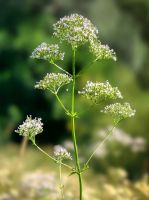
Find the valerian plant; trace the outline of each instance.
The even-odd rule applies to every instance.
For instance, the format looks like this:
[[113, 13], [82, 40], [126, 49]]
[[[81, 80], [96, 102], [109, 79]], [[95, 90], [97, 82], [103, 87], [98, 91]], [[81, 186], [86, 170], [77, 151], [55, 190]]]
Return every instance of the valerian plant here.
[[[59, 48], [58, 44], [48, 44], [44, 42], [35, 49], [32, 54], [30, 58], [36, 59], [40, 59], [45, 60], [59, 69], [62, 73], [49, 73], [41, 80], [35, 84], [35, 89], [46, 90], [52, 93], [56, 98], [60, 104], [65, 113], [70, 117], [71, 121], [72, 139], [74, 147], [74, 159], [67, 150], [59, 145], [54, 148], [54, 154], [50, 155], [38, 146], [35, 139], [36, 135], [42, 133], [43, 129], [43, 124], [41, 118], [37, 118], [33, 119], [32, 116], [27, 116], [27, 118], [22, 125], [19, 126], [16, 132], [23, 136], [28, 138], [38, 149], [50, 159], [59, 165], [60, 187], [62, 198], [64, 198], [63, 190], [62, 175], [62, 166], [67, 167], [70, 171], [70, 175], [75, 174], [78, 176], [79, 184], [79, 199], [82, 200], [83, 198], [83, 192], [82, 173], [89, 168], [89, 164], [92, 158], [97, 150], [108, 138], [117, 124], [124, 119], [129, 118], [135, 115], [135, 110], [132, 109], [129, 103], [121, 103], [117, 102], [113, 104], [107, 105], [103, 108], [100, 109], [102, 113], [111, 115], [113, 119], [114, 123], [113, 129], [109, 130], [105, 138], [97, 147], [84, 164], [83, 166], [80, 166], [75, 126], [76, 124], [75, 120], [78, 115], [75, 109], [75, 91], [76, 77], [77, 75], [75, 70], [76, 54], [77, 48], [87, 43], [89, 47], [89, 51], [93, 54], [94, 58], [93, 62], [99, 61], [103, 59], [111, 59], [116, 62], [116, 55], [113, 49], [110, 49], [108, 45], [103, 45], [100, 41], [98, 35], [98, 31], [96, 27], [92, 24], [90, 20], [80, 15], [76, 14], [72, 14], [72, 15], [61, 18], [58, 22], [53, 25], [54, 31], [53, 35], [61, 42], [66, 42], [71, 46], [72, 52], [72, 74], [69, 73], [55, 62], [64, 60], [64, 54]], [[86, 85], [78, 91], [78, 95], [80, 95], [98, 106], [102, 106], [101, 102], [107, 102], [107, 100], [111, 100], [124, 99], [121, 93], [117, 87], [113, 87], [108, 81], [102, 83], [98, 82], [87, 81]], [[71, 110], [64, 105], [59, 96], [59, 91], [65, 84], [71, 84]], [[74, 160], [74, 165], [69, 165], [65, 163], [65, 160], [70, 160], [71, 162]]]

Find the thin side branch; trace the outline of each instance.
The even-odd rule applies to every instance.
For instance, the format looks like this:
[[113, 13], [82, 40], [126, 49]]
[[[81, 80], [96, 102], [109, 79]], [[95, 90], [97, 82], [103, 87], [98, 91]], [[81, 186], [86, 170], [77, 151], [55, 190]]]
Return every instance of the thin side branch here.
[[103, 141], [97, 145], [97, 146], [93, 152], [90, 156], [86, 163], [84, 164], [87, 166], [96, 152], [97, 152], [97, 150], [101, 148], [103, 145], [109, 138], [113, 132], [113, 130], [114, 130], [117, 124], [115, 124], [115, 126], [113, 126], [109, 131], [108, 129], [107, 134]]

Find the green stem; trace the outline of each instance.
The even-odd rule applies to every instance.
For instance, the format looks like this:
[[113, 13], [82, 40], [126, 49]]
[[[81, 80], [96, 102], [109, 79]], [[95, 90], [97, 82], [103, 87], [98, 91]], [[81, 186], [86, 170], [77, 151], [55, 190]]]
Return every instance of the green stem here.
[[81, 173], [80, 164], [78, 153], [77, 143], [76, 139], [75, 128], [75, 49], [71, 49], [73, 50], [72, 63], [73, 80], [72, 85], [72, 108], [71, 112], [73, 113], [71, 113], [72, 117], [71, 115], [72, 121], [72, 136], [74, 147], [75, 158], [76, 162], [76, 166], [78, 173], [77, 173], [79, 180], [80, 196], [80, 200], [82, 200], [82, 177]]
[[62, 199], [64, 199], [64, 195], [63, 186], [64, 188], [62, 181], [62, 167], [60, 162], [59, 167], [59, 171], [60, 185], [60, 190]]
[[[39, 151], [40, 151], [44, 154], [49, 158], [55, 162], [57, 163], [57, 160], [53, 157], [51, 156], [42, 149], [34, 142], [33, 141], [33, 145], [37, 147]], [[72, 170], [72, 167], [66, 164], [61, 162], [61, 166], [62, 165]]]
[[70, 76], [72, 75], [65, 70], [56, 64], [57, 63], [52, 62], [53, 65], [59, 69], [64, 72], [68, 75]]
[[95, 60], [94, 60], [88, 64], [84, 67], [82, 69], [76, 76], [78, 79], [79, 75], [80, 77], [81, 75], [84, 71], [86, 71], [90, 69], [91, 66], [92, 68], [92, 65], [97, 61]]
[[71, 116], [71, 113], [69, 111], [64, 105], [57, 94], [55, 92], [55, 95], [62, 108], [63, 108], [66, 113], [66, 114]]
[[109, 129], [106, 136], [102, 142], [98, 144], [94, 151], [93, 152], [90, 156], [85, 165], [87, 166], [92, 158], [99, 148], [101, 148], [102, 145], [108, 140], [116, 126], [117, 125], [113, 126], [110, 130]]

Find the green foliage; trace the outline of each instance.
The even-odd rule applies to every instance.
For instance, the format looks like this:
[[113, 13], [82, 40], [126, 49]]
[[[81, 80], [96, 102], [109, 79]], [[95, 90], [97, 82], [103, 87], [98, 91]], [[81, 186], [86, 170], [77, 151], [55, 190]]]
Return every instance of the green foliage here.
[[[56, 43], [55, 39], [49, 37], [52, 29], [52, 24], [60, 17], [74, 9], [81, 13], [85, 13], [86, 16], [92, 16], [92, 20], [100, 27], [99, 33], [102, 39], [110, 44], [115, 50], [119, 58], [117, 63], [110, 61], [103, 61], [99, 64], [95, 64], [91, 67], [84, 68], [83, 72], [85, 76], [78, 76], [78, 88], [83, 88], [88, 79], [95, 79], [92, 81], [104, 81], [108, 79], [112, 85], [119, 85], [119, 88], [126, 97], [134, 106], [137, 111], [136, 117], [132, 120], [123, 122], [120, 127], [126, 130], [132, 137], [141, 135], [148, 142], [148, 135], [149, 125], [148, 121], [149, 115], [149, 106], [148, 102], [149, 96], [148, 89], [149, 85], [148, 50], [148, 16], [149, 12], [148, 5], [148, 1], [144, 0], [130, 1], [101, 1], [103, 0], [89, 1], [83, 0], [78, 3], [77, 1], [69, 1], [64, 0], [51, 2], [36, 0], [26, 1], [14, 0], [13, 3], [6, 1], [1, 2], [0, 11], [1, 15], [0, 24], [0, 44], [1, 48], [0, 57], [1, 61], [0, 76], [0, 89], [1, 93], [0, 104], [0, 144], [5, 143], [10, 141], [13, 136], [11, 134], [16, 128], [19, 123], [24, 119], [26, 114], [30, 113], [36, 116], [38, 108], [38, 116], [43, 117], [46, 122], [45, 126], [47, 131], [44, 132], [44, 139], [40, 138], [40, 141], [51, 143], [60, 141], [69, 136], [70, 128], [70, 123], [64, 115], [58, 104], [48, 93], [42, 94], [42, 92], [32, 89], [35, 82], [44, 76], [47, 70], [57, 72], [55, 68], [47, 63], [33, 62], [29, 57], [34, 48], [43, 41], [50, 43]], [[77, 102], [81, 100], [81, 104], [76, 103], [77, 109], [83, 116], [78, 124], [77, 129], [80, 133], [80, 146], [85, 146], [89, 140], [94, 138], [94, 131], [92, 127], [104, 126], [107, 122], [111, 123], [110, 119], [101, 118], [100, 110], [96, 108], [97, 113], [91, 111], [86, 116], [86, 110], [88, 110], [88, 103], [79, 96]], [[148, 158], [148, 145], [146, 151], [137, 155], [137, 159], [133, 161], [128, 155], [124, 162], [129, 164], [128, 170], [131, 174], [138, 173], [138, 171], [134, 172], [134, 168], [138, 167], [139, 171], [145, 168]], [[90, 62], [92, 58], [86, 47], [79, 48], [77, 55], [78, 60], [76, 70], [80, 70]], [[65, 51], [69, 51], [66, 56], [63, 65], [70, 73], [70, 47], [61, 44], [61, 48]], [[69, 91], [64, 94], [60, 93], [63, 103], [69, 106]], [[58, 126], [63, 129], [60, 136]], [[124, 150], [119, 160], [126, 154]], [[112, 165], [112, 157], [107, 163]], [[55, 127], [55, 134], [50, 130]], [[112, 17], [109, 20], [109, 12]], [[18, 141], [16, 134], [14, 139]], [[69, 85], [66, 89], [70, 90]], [[120, 162], [119, 165], [125, 164]], [[51, 100], [51, 105], [48, 104]]]

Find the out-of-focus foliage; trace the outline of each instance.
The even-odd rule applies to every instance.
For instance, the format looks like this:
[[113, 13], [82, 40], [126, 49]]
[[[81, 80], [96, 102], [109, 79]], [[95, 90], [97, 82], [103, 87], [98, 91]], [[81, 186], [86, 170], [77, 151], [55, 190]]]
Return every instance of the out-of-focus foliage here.
[[[56, 41], [52, 36], [52, 25], [58, 19], [64, 15], [77, 12], [87, 17], [96, 25], [99, 30], [100, 39], [103, 43], [107, 43], [116, 51], [118, 62], [108, 61], [104, 61], [98, 62], [91, 66], [87, 65], [92, 61], [92, 55], [89, 53], [87, 45], [78, 49], [77, 56], [77, 72], [82, 70], [77, 79], [77, 89], [81, 90], [84, 86], [87, 80], [105, 82], [107, 79], [113, 86], [117, 86], [126, 98], [133, 106], [136, 111], [136, 117], [120, 124], [120, 128], [125, 130], [132, 137], [137, 137], [141, 136], [146, 142], [146, 147], [144, 151], [139, 153], [135, 153], [132, 158], [131, 154], [128, 155], [129, 150], [114, 144], [110, 146], [111, 151], [122, 149], [119, 156], [115, 159], [113, 155], [109, 156], [103, 163], [107, 166], [111, 164], [118, 166], [124, 165], [134, 175], [134, 169], [137, 165], [137, 173], [140, 174], [146, 172], [149, 166], [148, 156], [149, 148], [149, 137], [148, 135], [149, 125], [148, 121], [149, 117], [149, 106], [148, 102], [149, 98], [149, 61], [148, 57], [149, 49], [149, 35], [148, 31], [149, 11], [149, 2], [144, 0], [133, 1], [117, 0], [106, 1], [100, 0], [59, 0], [51, 1], [29, 0], [23, 1], [17, 0], [9, 1], [0, 1], [0, 93], [0, 144], [5, 143], [11, 140], [11, 134], [20, 122], [25, 119], [26, 115], [31, 115], [43, 118], [44, 125], [44, 134], [38, 137], [39, 141], [45, 143], [55, 143], [63, 141], [66, 138], [70, 138], [70, 122], [68, 118], [65, 118], [63, 112], [51, 94], [42, 91], [34, 90], [35, 83], [45, 76], [47, 72], [58, 72], [55, 68], [46, 61], [36, 61], [29, 58], [34, 48], [43, 42], [51, 43]], [[112, 123], [110, 119], [106, 119], [100, 112], [100, 107], [94, 107], [88, 111], [89, 103], [85, 101], [79, 95], [77, 98], [76, 108], [81, 117], [77, 121], [77, 134], [80, 140], [80, 149], [84, 149], [89, 144], [94, 144], [98, 139], [95, 133], [100, 127], [103, 128]], [[66, 52], [65, 58], [62, 66], [71, 73], [71, 48], [61, 43], [62, 50]], [[66, 86], [61, 93], [62, 101], [69, 107], [70, 98], [69, 91], [69, 87]], [[16, 134], [12, 140], [19, 140]], [[125, 162], [119, 162], [123, 160], [124, 156], [126, 157]]]
[[[59, 178], [57, 174], [58, 168], [54, 163], [49, 165], [49, 161], [44, 159], [42, 156], [39, 159], [39, 152], [32, 149], [28, 149], [26, 155], [19, 159], [13, 156], [17, 154], [18, 148], [10, 145], [9, 148], [5, 148], [5, 156], [3, 154], [0, 154], [1, 163], [0, 178], [0, 199], [3, 200], [7, 199], [14, 200], [24, 200], [28, 199], [33, 200], [47, 200], [49, 199], [56, 200], [60, 199]], [[83, 196], [84, 200], [97, 200], [101, 199], [106, 200], [106, 199], [113, 200], [130, 200], [134, 199], [139, 200], [147, 200], [149, 197], [149, 189], [148, 178], [147, 173], [139, 180], [132, 182], [128, 179], [127, 172], [122, 168], [116, 168], [110, 167], [105, 175], [98, 173], [97, 175], [90, 171], [85, 172], [84, 177], [84, 189]], [[75, 176], [68, 176], [68, 173], [64, 167], [62, 170], [63, 172], [62, 179], [64, 186], [64, 193], [65, 199], [70, 200], [74, 200], [78, 199], [78, 182]], [[6, 155], [11, 158], [9, 160], [5, 157]], [[27, 159], [30, 162], [26, 162]], [[49, 148], [46, 150], [49, 151]]]

